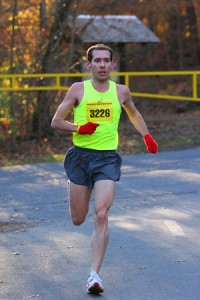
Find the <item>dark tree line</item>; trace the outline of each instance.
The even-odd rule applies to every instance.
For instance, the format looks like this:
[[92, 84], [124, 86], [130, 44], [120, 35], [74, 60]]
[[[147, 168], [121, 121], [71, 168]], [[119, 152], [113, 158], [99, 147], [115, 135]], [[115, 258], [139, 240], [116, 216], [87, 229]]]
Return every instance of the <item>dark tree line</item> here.
[[[160, 39], [160, 44], [129, 44], [124, 46], [126, 71], [187, 70], [199, 69], [200, 63], [200, 0], [151, 0], [133, 0], [118, 2], [111, 0], [88, 1], [78, 0], [50, 0], [30, 1], [15, 0], [10, 3], [0, 0], [0, 28], [2, 37], [0, 41], [0, 54], [1, 58], [0, 65], [1, 73], [56, 73], [81, 72], [81, 62], [86, 49], [89, 45], [84, 44], [76, 33], [73, 27], [69, 27], [69, 17], [76, 21], [76, 16], [80, 14], [103, 15], [110, 14], [135, 15], [149, 27]], [[56, 108], [64, 96], [64, 92], [40, 91], [38, 92], [14, 93], [1, 93], [0, 100], [1, 117], [0, 121], [1, 127], [5, 130], [4, 139], [12, 137], [12, 145], [17, 139], [22, 140], [32, 138], [40, 141], [45, 138], [51, 138], [52, 134], [50, 126], [50, 120]], [[40, 79], [40, 85], [50, 83], [50, 79]], [[66, 81], [62, 83], [68, 86], [71, 82]], [[4, 86], [9, 82], [3, 82]]]

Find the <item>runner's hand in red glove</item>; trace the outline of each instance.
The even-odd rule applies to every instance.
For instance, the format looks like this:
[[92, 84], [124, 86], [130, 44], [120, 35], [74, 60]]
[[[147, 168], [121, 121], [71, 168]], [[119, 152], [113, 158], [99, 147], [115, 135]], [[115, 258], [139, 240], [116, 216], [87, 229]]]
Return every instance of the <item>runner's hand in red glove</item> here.
[[156, 154], [158, 150], [158, 145], [151, 135], [152, 134], [147, 134], [143, 137], [144, 141], [144, 142], [149, 153]]
[[82, 134], [90, 134], [90, 135], [94, 133], [96, 129], [97, 126], [98, 128], [99, 124], [90, 122], [87, 123], [83, 125], [80, 125], [77, 130], [77, 133]]

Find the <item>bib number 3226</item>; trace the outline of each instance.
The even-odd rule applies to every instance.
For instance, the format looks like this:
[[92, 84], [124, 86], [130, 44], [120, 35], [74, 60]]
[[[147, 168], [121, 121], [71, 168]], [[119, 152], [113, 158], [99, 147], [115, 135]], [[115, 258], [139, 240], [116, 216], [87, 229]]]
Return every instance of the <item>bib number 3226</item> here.
[[87, 120], [91, 122], [104, 121], [112, 121], [113, 119], [113, 108], [112, 101], [110, 104], [109, 102], [103, 103], [104, 102], [99, 103], [89, 102], [86, 106]]

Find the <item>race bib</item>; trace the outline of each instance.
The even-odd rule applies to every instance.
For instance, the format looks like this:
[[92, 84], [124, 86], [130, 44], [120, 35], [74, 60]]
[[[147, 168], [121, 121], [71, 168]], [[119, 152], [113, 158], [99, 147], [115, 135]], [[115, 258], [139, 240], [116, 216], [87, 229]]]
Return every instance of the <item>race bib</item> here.
[[86, 104], [86, 111], [87, 121], [89, 122], [108, 121], [112, 121], [113, 119], [113, 106], [112, 101], [108, 100], [103, 100], [105, 101], [100, 100], [102, 101], [88, 101]]

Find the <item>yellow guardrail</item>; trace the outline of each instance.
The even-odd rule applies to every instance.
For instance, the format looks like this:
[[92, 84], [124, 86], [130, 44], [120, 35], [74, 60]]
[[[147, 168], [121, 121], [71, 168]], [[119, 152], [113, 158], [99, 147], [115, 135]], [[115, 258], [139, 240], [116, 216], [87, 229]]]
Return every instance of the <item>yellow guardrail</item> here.
[[[61, 73], [55, 74], [0, 74], [0, 91], [8, 92], [9, 91], [34, 91], [57, 90], [68, 90], [70, 86], [63, 86], [61, 83], [61, 78], [86, 77], [90, 77], [92, 73]], [[175, 100], [200, 101], [200, 97], [198, 95], [198, 75], [200, 75], [200, 71], [157, 71], [153, 72], [113, 72], [109, 75], [114, 76], [120, 76], [124, 77], [124, 83], [130, 88], [130, 77], [134, 76], [135, 77], [141, 76], [145, 77], [150, 76], [181, 76], [186, 75], [191, 76], [192, 80], [192, 92], [191, 96], [172, 95], [168, 95], [147, 93], [140, 93], [131, 91], [131, 95], [134, 96], [146, 98], [166, 99]], [[48, 78], [55, 81], [49, 85], [43, 85], [43, 80]], [[36, 79], [36, 86], [32, 82], [24, 83], [23, 82], [24, 79]]]

